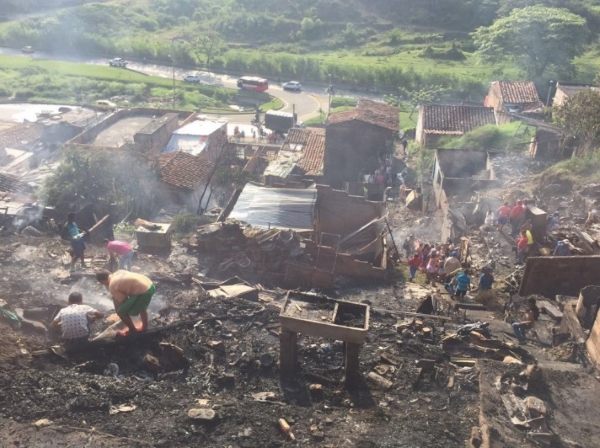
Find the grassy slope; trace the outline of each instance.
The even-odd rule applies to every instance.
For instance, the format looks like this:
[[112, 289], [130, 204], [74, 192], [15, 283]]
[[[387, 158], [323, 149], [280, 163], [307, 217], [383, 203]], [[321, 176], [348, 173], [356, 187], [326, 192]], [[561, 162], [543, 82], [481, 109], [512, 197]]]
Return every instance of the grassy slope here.
[[[147, 89], [148, 97], [164, 96], [169, 98], [172, 94], [172, 79], [144, 75], [128, 70], [104, 66], [46, 60], [0, 55], [0, 88], [5, 94], [0, 96], [11, 97], [21, 90], [27, 89], [35, 94], [27, 99], [45, 102], [60, 101], [70, 103], [81, 102], [80, 91], [85, 91], [89, 101], [106, 97], [107, 86], [111, 86], [115, 94], [132, 94], [132, 90]], [[184, 94], [177, 106], [190, 109], [201, 107], [227, 106], [225, 99], [240, 93], [235, 89], [198, 85], [191, 85], [182, 81], [176, 81], [176, 88]], [[260, 93], [244, 91], [242, 95], [252, 97], [264, 102], [262, 107], [275, 108], [281, 107], [281, 101]], [[231, 112], [224, 108], [223, 112]]]

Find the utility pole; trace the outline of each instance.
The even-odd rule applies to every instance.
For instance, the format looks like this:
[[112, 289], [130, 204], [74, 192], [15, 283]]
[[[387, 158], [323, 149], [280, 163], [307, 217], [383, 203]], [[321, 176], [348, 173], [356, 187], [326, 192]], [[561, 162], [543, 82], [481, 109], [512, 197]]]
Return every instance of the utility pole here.
[[174, 56], [175, 58], [174, 51], [174, 41], [172, 38], [171, 43], [171, 50], [172, 70], [172, 93], [173, 109], [175, 106], [175, 65]]
[[549, 107], [550, 99], [550, 97], [552, 89], [554, 82], [555, 81], [551, 80], [549, 81], [549, 85], [548, 92], [546, 102], [546, 107]]
[[327, 90], [328, 90], [329, 97], [328, 98], [328, 116], [330, 115], [331, 111], [332, 96], [334, 91], [332, 83], [332, 75], [330, 74], [328, 74], [329, 85]]

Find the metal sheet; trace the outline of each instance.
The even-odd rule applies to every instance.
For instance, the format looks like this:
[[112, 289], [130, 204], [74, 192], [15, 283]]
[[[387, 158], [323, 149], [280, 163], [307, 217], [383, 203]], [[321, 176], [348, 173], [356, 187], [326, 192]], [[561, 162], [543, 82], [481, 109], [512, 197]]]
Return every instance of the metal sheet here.
[[297, 231], [312, 230], [314, 221], [314, 210], [317, 193], [317, 189], [293, 189], [261, 187], [253, 184], [246, 184], [229, 217], [235, 219], [246, 222], [254, 227], [265, 228], [291, 229]]

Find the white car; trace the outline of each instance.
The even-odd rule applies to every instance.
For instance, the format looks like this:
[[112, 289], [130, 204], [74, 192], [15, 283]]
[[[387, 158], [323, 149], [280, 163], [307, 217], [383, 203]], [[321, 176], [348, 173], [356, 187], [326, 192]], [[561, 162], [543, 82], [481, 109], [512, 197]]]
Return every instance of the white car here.
[[283, 84], [282, 87], [284, 90], [301, 91], [302, 87], [302, 86], [299, 82], [295, 81], [290, 81]]
[[195, 83], [199, 83], [200, 81], [200, 77], [197, 75], [188, 75], [183, 78], [183, 80], [186, 82]]
[[109, 61], [109, 65], [112, 67], [118, 67], [125, 68], [128, 62], [121, 58], [114, 58]]

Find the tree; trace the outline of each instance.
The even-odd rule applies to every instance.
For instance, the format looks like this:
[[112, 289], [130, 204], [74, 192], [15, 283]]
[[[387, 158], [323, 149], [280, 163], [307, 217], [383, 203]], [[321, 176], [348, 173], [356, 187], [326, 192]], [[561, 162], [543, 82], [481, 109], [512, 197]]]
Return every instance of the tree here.
[[215, 28], [210, 28], [209, 30], [203, 31], [197, 31], [189, 44], [191, 50], [199, 62], [205, 60], [206, 67], [208, 67], [213, 59], [224, 51], [224, 43], [218, 32]]
[[58, 209], [70, 209], [76, 205], [83, 205], [90, 203], [107, 205], [115, 205], [120, 208], [126, 213], [131, 212], [133, 216], [139, 216], [146, 217], [152, 214], [156, 202], [154, 192], [158, 190], [157, 184], [158, 176], [148, 165], [145, 161], [139, 159], [125, 151], [91, 151], [70, 147], [65, 150], [63, 161], [53, 174], [46, 179], [42, 191], [42, 196], [47, 204]]
[[478, 53], [484, 60], [496, 62], [500, 59], [514, 59], [520, 61], [526, 70], [528, 77], [541, 77], [550, 66], [554, 66], [558, 69], [569, 69], [572, 65], [573, 58], [583, 52], [588, 35], [585, 19], [564, 9], [552, 8], [541, 6], [531, 6], [512, 10], [509, 15], [496, 20], [491, 26], [478, 28], [472, 35], [475, 44], [478, 48]]
[[565, 128], [570, 135], [579, 139], [580, 143], [576, 155], [582, 155], [596, 149], [596, 145], [600, 144], [600, 91], [591, 88], [577, 93], [571, 97], [561, 106], [555, 108], [553, 115], [557, 123]]
[[438, 101], [446, 94], [450, 91], [450, 89], [441, 85], [430, 85], [415, 89], [410, 89], [403, 87], [398, 87], [398, 95], [385, 95], [384, 98], [387, 103], [396, 107], [400, 107], [402, 106], [406, 108], [411, 107], [411, 113], [408, 119], [411, 119], [418, 106], [424, 103], [428, 103]]

